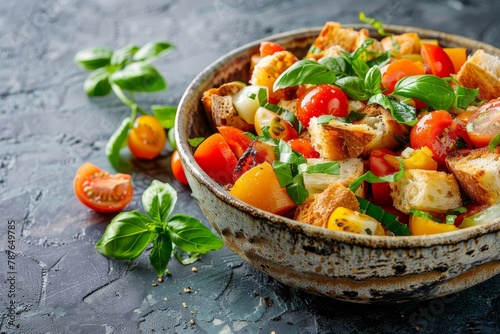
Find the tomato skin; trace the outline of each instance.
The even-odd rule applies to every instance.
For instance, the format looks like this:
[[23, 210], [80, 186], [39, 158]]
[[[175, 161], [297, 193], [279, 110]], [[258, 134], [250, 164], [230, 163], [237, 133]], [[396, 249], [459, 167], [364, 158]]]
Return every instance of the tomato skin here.
[[252, 168], [264, 162], [267, 162], [271, 164], [276, 160], [276, 156], [275, 151], [273, 147], [265, 143], [258, 140], [253, 140], [249, 146], [238, 161], [233, 173], [233, 179], [235, 183], [242, 175]]
[[410, 146], [415, 149], [426, 146], [433, 152], [433, 159], [442, 165], [445, 163], [445, 157], [450, 153], [460, 148], [472, 148], [472, 143], [468, 135], [463, 122], [457, 119], [454, 120], [448, 112], [444, 110], [436, 110], [425, 115], [414, 125], [410, 133]]
[[387, 89], [383, 94], [388, 94], [392, 93], [397, 82], [404, 77], [408, 76], [415, 75], [425, 74], [425, 69], [421, 63], [422, 66], [417, 65], [416, 63], [408, 59], [403, 58], [395, 61], [388, 66], [386, 71], [382, 77], [382, 86]]
[[131, 130], [127, 138], [127, 141], [129, 149], [134, 156], [139, 159], [153, 159], [158, 156], [165, 146], [167, 138], [165, 130], [159, 121], [154, 116], [148, 115], [143, 115], [138, 117], [134, 123], [134, 127]]
[[179, 154], [177, 150], [176, 150], [172, 153], [171, 160], [171, 167], [172, 173], [176, 180], [185, 185], [188, 185], [187, 176], [186, 178], [185, 172], [180, 159]]
[[276, 43], [267, 41], [261, 42], [259, 50], [260, 57], [264, 57], [275, 53], [281, 51], [285, 51], [285, 49], [280, 45]]
[[[370, 154], [369, 161], [370, 171], [377, 176], [385, 176], [397, 172], [398, 170], [384, 158], [387, 155], [395, 156], [396, 154], [386, 149], [374, 149]], [[384, 182], [382, 183], [375, 183], [371, 184], [372, 193], [373, 197], [372, 200], [374, 204], [381, 206], [393, 206], [393, 200], [391, 196], [391, 189], [389, 183]]]
[[294, 139], [291, 139], [288, 143], [293, 150], [302, 154], [306, 159], [315, 158], [319, 158], [320, 154], [315, 150], [310, 141], [303, 138], [298, 138]]
[[215, 133], [204, 140], [197, 148], [194, 153], [194, 158], [201, 168], [203, 170], [216, 182], [222, 185], [231, 184], [233, 183], [233, 172], [237, 162], [236, 156], [235, 155], [223, 137], [220, 133]]
[[91, 163], [87, 162], [78, 169], [74, 179], [74, 191], [76, 196], [82, 204], [97, 212], [108, 213], [122, 210], [133, 198], [133, 187], [130, 181], [132, 176], [120, 173], [112, 175]]
[[295, 138], [299, 136], [292, 124], [287, 121], [282, 117], [276, 113], [265, 108], [259, 107], [256, 112], [254, 122], [256, 133], [260, 136], [264, 135], [262, 129], [268, 126], [269, 128], [269, 134], [272, 138], [277, 139], [283, 139], [284, 141], [288, 141]]
[[322, 115], [332, 115], [338, 117], [344, 117], [349, 114], [348, 103], [348, 99], [345, 93], [339, 87], [328, 84], [319, 84], [306, 91], [303, 95], [298, 95], [297, 108], [297, 117], [302, 124], [308, 128], [311, 117], [318, 117]]
[[217, 128], [226, 141], [229, 146], [237, 158], [239, 159], [247, 149], [252, 141], [249, 137], [245, 135], [243, 130], [237, 128], [232, 126], [219, 126]]
[[452, 61], [446, 52], [440, 47], [436, 45], [428, 44], [422, 44], [421, 49], [421, 54], [425, 64], [430, 68], [431, 73], [437, 76], [442, 78], [451, 76], [451, 74], [455, 73], [455, 69], [454, 65]]
[[479, 107], [477, 111], [469, 117], [467, 125], [467, 133], [474, 146], [478, 148], [487, 146], [492, 139], [500, 132], [500, 98], [486, 103]]

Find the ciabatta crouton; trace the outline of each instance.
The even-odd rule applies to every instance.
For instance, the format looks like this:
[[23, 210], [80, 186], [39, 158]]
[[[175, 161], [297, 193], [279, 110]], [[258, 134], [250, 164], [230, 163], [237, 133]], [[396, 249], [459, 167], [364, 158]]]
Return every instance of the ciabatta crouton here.
[[500, 147], [496, 147], [493, 153], [487, 147], [483, 148], [470, 150], [458, 150], [450, 154], [446, 158], [446, 162], [449, 169], [453, 174], [464, 191], [472, 200], [478, 203], [492, 205], [500, 202]]
[[[351, 183], [365, 172], [364, 168], [364, 164], [362, 160], [358, 158], [351, 158], [337, 161], [340, 166], [340, 175], [334, 175], [322, 173], [304, 173], [303, 176], [304, 186], [309, 192], [311, 196], [322, 192], [330, 185], [335, 183], [340, 184], [346, 187], [349, 187]], [[307, 159], [307, 165], [314, 165], [331, 161], [324, 159]], [[355, 193], [357, 196], [364, 197], [365, 193], [363, 187], [360, 187]]]
[[359, 121], [355, 122], [357, 124], [365, 124], [371, 127], [375, 132], [376, 136], [364, 149], [364, 153], [367, 154], [375, 149], [385, 148], [390, 150], [399, 147], [401, 143], [400, 139], [404, 137], [409, 133], [410, 129], [407, 125], [397, 122], [396, 120], [388, 110], [377, 104], [369, 104], [358, 112], [365, 114], [366, 116]]
[[484, 100], [488, 100], [500, 97], [500, 59], [496, 56], [487, 53], [481, 49], [477, 49], [473, 55], [469, 57], [465, 63], [464, 63], [456, 76], [456, 78], [460, 85], [470, 88], [479, 88], [479, 99]]
[[317, 38], [315, 40], [313, 44], [314, 48], [317, 52], [310, 52], [305, 56], [308, 58], [318, 59], [324, 57], [327, 49], [331, 47], [337, 48], [339, 47], [343, 50], [350, 52], [354, 51], [356, 47], [356, 41], [359, 33], [352, 28], [342, 28], [340, 23], [336, 22], [326, 22]]
[[459, 187], [458, 183], [453, 175], [445, 172], [419, 169], [407, 169], [403, 178], [396, 182], [391, 182], [391, 195], [396, 209], [408, 214], [411, 209], [415, 209], [430, 212], [441, 213], [445, 213], [454, 208], [460, 207], [462, 204]]
[[399, 35], [394, 35], [383, 38], [381, 42], [385, 50], [390, 50], [393, 55], [418, 54], [420, 53], [421, 46], [421, 42], [420, 38], [418, 34], [413, 32], [405, 33]]
[[347, 188], [339, 184], [331, 184], [321, 193], [316, 195], [313, 199], [298, 206], [296, 210], [294, 219], [305, 223], [326, 228], [328, 225], [328, 220], [332, 212], [338, 207], [344, 207], [356, 211], [360, 210], [359, 204], [353, 192]]
[[208, 118], [213, 128], [226, 125], [236, 127], [245, 131], [250, 131], [254, 129], [253, 125], [248, 123], [239, 116], [238, 113], [234, 107], [232, 97], [244, 87], [241, 83], [236, 82], [232, 82], [221, 85], [219, 88], [213, 88], [205, 91], [202, 97], [202, 103]]
[[314, 148], [320, 155], [320, 157], [335, 161], [350, 158], [354, 158], [359, 156], [364, 152], [365, 148], [377, 135], [376, 130], [365, 124], [360, 124], [344, 123], [334, 119], [327, 124], [318, 124], [318, 118], [312, 117], [310, 121], [308, 130], [311, 138], [311, 142]]

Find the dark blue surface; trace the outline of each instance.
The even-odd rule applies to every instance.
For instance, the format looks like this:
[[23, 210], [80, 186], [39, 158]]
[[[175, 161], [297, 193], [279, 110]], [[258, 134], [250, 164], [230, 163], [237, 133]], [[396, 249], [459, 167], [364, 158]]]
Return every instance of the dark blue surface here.
[[[457, 294], [425, 302], [391, 306], [354, 305], [317, 297], [286, 287], [252, 268], [227, 249], [205, 255], [200, 262], [184, 267], [174, 260], [168, 265], [172, 275], [159, 284], [145, 254], [131, 263], [112, 261], [98, 254], [93, 247], [113, 215], [97, 214], [83, 207], [73, 195], [72, 182], [76, 169], [87, 160], [105, 169], [112, 170], [104, 154], [105, 142], [129, 110], [114, 98], [88, 100], [81, 89], [86, 74], [74, 65], [73, 56], [80, 49], [99, 45], [117, 48], [130, 43], [141, 45], [153, 40], [165, 40], [174, 44], [177, 49], [155, 63], [170, 85], [166, 92], [138, 97], [139, 103], [146, 107], [153, 104], [176, 104], [189, 83], [203, 68], [225, 53], [248, 42], [291, 29], [323, 25], [328, 20], [357, 24], [359, 10], [386, 23], [423, 27], [471, 37], [500, 46], [500, 3], [496, 1], [308, 1], [236, 0], [128, 1], [15, 0], [1, 3], [0, 14], [0, 233], [1, 333], [273, 333], [481, 333], [500, 333], [500, 276], [495, 277], [484, 283]], [[205, 221], [189, 190], [172, 179], [169, 166], [171, 150], [167, 147], [159, 159], [152, 162], [133, 161], [136, 170], [133, 177], [136, 194], [129, 209], [140, 208], [140, 195], [153, 179], [170, 182], [180, 191], [177, 212], [189, 213]], [[16, 280], [9, 282], [7, 226], [15, 226]], [[18, 326], [16, 330], [8, 326], [10, 315]], [[15, 301], [15, 307], [9, 314], [10, 301]], [[10, 290], [15, 292], [15, 298], [8, 297]], [[191, 293], [183, 292], [189, 286]]]

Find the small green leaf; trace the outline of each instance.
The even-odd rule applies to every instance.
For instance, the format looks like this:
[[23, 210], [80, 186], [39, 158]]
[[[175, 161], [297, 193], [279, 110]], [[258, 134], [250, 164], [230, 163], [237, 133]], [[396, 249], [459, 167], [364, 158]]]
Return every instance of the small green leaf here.
[[416, 98], [437, 110], [441, 109], [448, 110], [452, 107], [455, 101], [455, 93], [451, 85], [450, 85], [444, 80], [434, 75], [429, 75], [426, 74], [422, 75], [418, 75], [408, 76], [398, 81], [394, 89], [393, 95], [401, 96], [409, 98]]
[[155, 235], [148, 227], [150, 220], [146, 215], [134, 210], [130, 212], [123, 212], [119, 214], [110, 222], [101, 238], [96, 244], [97, 251], [102, 254], [113, 258], [117, 260], [132, 260], [138, 257], [152, 241]]
[[410, 213], [412, 216], [425, 218], [439, 223], [441, 223], [443, 222], [436, 218], [434, 216], [427, 212], [415, 209], [411, 209], [410, 212]]
[[286, 186], [286, 190], [291, 199], [293, 200], [295, 204], [301, 204], [306, 200], [309, 195], [309, 193], [304, 187], [304, 186], [298, 183], [293, 183]]
[[458, 85], [455, 91], [456, 99], [456, 106], [459, 108], [466, 109], [469, 105], [475, 101], [479, 94], [479, 90], [478, 88], [474, 89], [468, 88]]
[[378, 66], [374, 66], [369, 69], [364, 79], [364, 86], [366, 91], [372, 95], [374, 95], [382, 92], [381, 87], [381, 83], [382, 77], [380, 69]]
[[173, 252], [175, 257], [180, 263], [184, 265], [188, 265], [193, 263], [199, 260], [201, 256], [201, 253], [191, 252], [185, 252], [180, 249], [176, 247]]
[[490, 141], [488, 146], [491, 152], [494, 152], [496, 147], [500, 145], [500, 133], [499, 133]]
[[368, 100], [368, 105], [376, 103], [380, 105], [391, 112], [392, 116], [400, 123], [405, 124], [412, 126], [418, 121], [417, 117], [416, 110], [413, 106], [407, 104], [396, 99], [385, 95], [381, 93], [374, 95]]
[[291, 166], [290, 164], [275, 160], [272, 165], [277, 177], [281, 187], [285, 187], [293, 182], [293, 178]]
[[172, 151], [173, 151], [177, 150], [177, 146], [175, 138], [175, 128], [173, 127], [169, 129], [167, 135], [169, 144], [170, 144]]
[[125, 90], [136, 92], [155, 92], [163, 90], [167, 88], [167, 86], [161, 74], [151, 65], [141, 62], [131, 63], [122, 69], [115, 72], [110, 76], [110, 80], [121, 88]]
[[175, 214], [170, 219], [167, 226], [173, 243], [182, 250], [188, 252], [205, 253], [222, 248], [223, 242], [196, 218], [181, 214]]
[[110, 61], [113, 54], [113, 50], [108, 48], [96, 47], [98, 48], [91, 48], [79, 51], [75, 54], [74, 61], [82, 68], [91, 71], [100, 68], [104, 67], [110, 64]]
[[177, 110], [177, 106], [159, 105], [153, 105], [151, 108], [154, 116], [156, 117], [165, 129], [169, 129], [174, 127], [175, 123], [175, 119]]
[[105, 152], [111, 165], [115, 168], [115, 170], [119, 171], [121, 167], [120, 161], [120, 152], [122, 148], [126, 145], [127, 136], [131, 126], [131, 121], [130, 117], [126, 117], [122, 122], [118, 128], [109, 139], [107, 143], [105, 148]]
[[369, 68], [370, 67], [377, 66], [382, 67], [388, 63], [390, 62], [392, 55], [390, 50], [387, 50], [387, 51], [379, 55], [375, 58], [366, 62]]
[[144, 192], [142, 196], [142, 204], [147, 214], [154, 220], [158, 222], [166, 222], [172, 212], [177, 201], [177, 192], [169, 183], [163, 183], [158, 180], [153, 180], [151, 184]]
[[162, 277], [166, 270], [172, 254], [172, 242], [168, 233], [159, 233], [153, 243], [153, 248], [149, 256], [150, 262], [156, 272], [158, 277]]
[[380, 207], [361, 197], [356, 197], [360, 205], [360, 212], [368, 215], [377, 220], [396, 236], [410, 236], [411, 234], [408, 225], [400, 223], [398, 220], [398, 216], [385, 211]]
[[370, 25], [377, 30], [378, 34], [381, 36], [391, 36], [392, 34], [393, 33], [389, 33], [384, 30], [382, 22], [373, 18], [369, 17], [366, 17], [365, 13], [360, 11], [359, 16], [359, 20]]
[[279, 89], [295, 86], [301, 84], [331, 84], [335, 82], [336, 78], [334, 74], [325, 66], [315, 61], [307, 59], [303, 59], [295, 63], [291, 66], [277, 78], [272, 89], [275, 91]]
[[345, 77], [337, 80], [335, 83], [338, 86], [350, 97], [355, 100], [368, 100], [371, 96], [366, 90], [364, 86], [364, 82], [361, 78], [354, 76], [348, 76], [350, 77]]
[[167, 42], [149, 42], [139, 49], [133, 56], [133, 61], [152, 61], [158, 58], [168, 51], [175, 49], [173, 45]]
[[350, 191], [356, 192], [363, 182], [365, 181], [369, 183], [378, 183], [391, 182], [395, 182], [399, 180], [404, 176], [405, 172], [405, 168], [403, 163], [401, 159], [399, 159], [399, 163], [400, 169], [398, 172], [384, 176], [379, 177], [374, 174], [370, 171], [365, 172], [365, 173], [353, 181], [349, 187]]
[[338, 78], [349, 76], [353, 76], [355, 73], [349, 61], [344, 57], [339, 56], [335, 57], [324, 57], [318, 60], [318, 63], [322, 64], [332, 72]]
[[108, 68], [104, 67], [95, 70], [89, 74], [85, 81], [83, 87], [86, 94], [91, 97], [102, 96], [108, 95], [111, 91], [111, 86], [108, 79], [111, 74]]
[[196, 138], [192, 138], [188, 139], [188, 143], [189, 143], [191, 147], [195, 148], [199, 146], [205, 139], [204, 137], [194, 137]]
[[111, 65], [120, 68], [132, 62], [132, 58], [135, 53], [139, 50], [139, 47], [135, 45], [131, 44], [126, 46], [125, 46], [115, 51], [114, 52], [112, 56], [110, 61]]
[[360, 78], [364, 79], [367, 74], [369, 70], [369, 68], [365, 61], [361, 58], [351, 59], [351, 65], [354, 71]]
[[340, 166], [339, 162], [323, 162], [325, 163], [320, 163], [312, 165], [308, 165], [306, 171], [308, 173], [320, 173], [334, 175], [339, 175], [340, 173]]

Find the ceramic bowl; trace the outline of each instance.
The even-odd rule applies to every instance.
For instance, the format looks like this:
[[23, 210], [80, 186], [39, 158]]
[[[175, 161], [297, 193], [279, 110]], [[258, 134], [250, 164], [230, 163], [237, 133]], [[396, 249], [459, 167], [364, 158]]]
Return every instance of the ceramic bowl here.
[[[194, 79], [181, 99], [177, 115], [175, 132], [179, 152], [193, 196], [198, 202], [204, 214], [221, 236], [228, 247], [255, 268], [289, 286], [322, 296], [359, 303], [397, 303], [429, 299], [457, 292], [487, 280], [500, 272], [500, 217], [492, 222], [462, 230], [433, 236], [391, 237], [368, 236], [331, 231], [268, 213], [250, 206], [233, 197], [203, 172], [194, 160], [192, 150], [188, 142], [190, 138], [208, 136], [211, 130], [200, 101], [204, 91], [233, 80], [248, 82], [250, 57], [258, 51], [260, 40], [232, 51], [209, 66]], [[385, 25], [386, 30], [395, 33], [414, 31], [419, 33], [421, 37], [439, 40], [441, 45], [466, 47], [471, 50], [481, 48], [490, 53], [500, 56], [500, 49], [464, 37], [418, 28]], [[299, 57], [304, 55], [321, 28], [309, 28], [275, 35], [265, 39], [280, 43]], [[358, 25], [349, 25], [357, 29], [362, 27]], [[372, 36], [377, 37], [375, 32], [371, 31]]]

